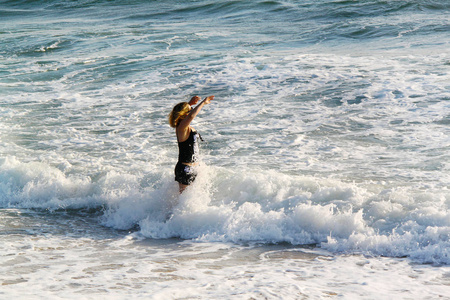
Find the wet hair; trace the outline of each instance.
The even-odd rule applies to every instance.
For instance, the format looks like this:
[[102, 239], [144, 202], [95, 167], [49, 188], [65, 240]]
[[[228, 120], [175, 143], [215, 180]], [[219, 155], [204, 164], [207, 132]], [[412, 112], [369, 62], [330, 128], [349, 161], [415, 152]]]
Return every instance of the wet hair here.
[[187, 116], [190, 111], [191, 107], [190, 106], [187, 102], [181, 102], [174, 106], [174, 107], [169, 115], [169, 122], [170, 126], [176, 128], [179, 123], [182, 120]]

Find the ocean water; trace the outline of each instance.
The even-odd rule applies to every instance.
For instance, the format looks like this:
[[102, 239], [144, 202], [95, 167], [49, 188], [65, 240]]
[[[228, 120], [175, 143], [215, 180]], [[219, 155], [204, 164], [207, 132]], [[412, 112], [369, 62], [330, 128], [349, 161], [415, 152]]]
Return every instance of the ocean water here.
[[[196, 1], [0, 0], [0, 299], [437, 299], [450, 299], [450, 2], [446, 0], [370, 0]], [[178, 151], [174, 132], [167, 122], [168, 113], [177, 102], [187, 101], [194, 95], [215, 95], [215, 100], [204, 108], [193, 124], [207, 142], [201, 144], [202, 162], [197, 180], [186, 192], [179, 196], [173, 173]]]

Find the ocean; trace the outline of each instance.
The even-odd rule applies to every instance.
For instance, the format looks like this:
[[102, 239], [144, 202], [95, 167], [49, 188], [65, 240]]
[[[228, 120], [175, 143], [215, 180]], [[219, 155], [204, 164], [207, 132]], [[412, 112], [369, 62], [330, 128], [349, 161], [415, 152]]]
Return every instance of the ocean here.
[[[174, 1], [40, 0], [0, 0], [0, 299], [450, 299], [450, 2], [446, 0], [312, 0], [241, 1], [209, 0]], [[174, 130], [168, 125], [168, 115], [174, 105], [195, 95], [216, 97], [192, 123], [202, 135], [201, 163], [196, 181], [180, 196], [173, 176], [178, 153]]]

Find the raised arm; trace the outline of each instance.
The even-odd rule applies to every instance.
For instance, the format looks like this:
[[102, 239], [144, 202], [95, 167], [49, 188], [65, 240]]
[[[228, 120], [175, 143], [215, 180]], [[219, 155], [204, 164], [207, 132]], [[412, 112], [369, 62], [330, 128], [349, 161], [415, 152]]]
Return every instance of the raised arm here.
[[210, 101], [214, 99], [214, 96], [208, 96], [193, 109], [190, 112], [179, 124], [177, 127], [177, 134], [179, 141], [183, 141], [187, 139], [190, 133], [189, 130], [190, 124], [192, 121], [198, 114], [203, 107], [205, 105], [210, 103]]

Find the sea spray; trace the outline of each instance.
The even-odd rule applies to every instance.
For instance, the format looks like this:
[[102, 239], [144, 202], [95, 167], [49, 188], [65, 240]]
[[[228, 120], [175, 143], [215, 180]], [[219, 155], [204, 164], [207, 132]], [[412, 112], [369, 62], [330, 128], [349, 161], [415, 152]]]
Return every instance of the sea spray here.
[[23, 163], [12, 157], [7, 157], [0, 160], [0, 197], [1, 205], [5, 207], [34, 208], [47, 209], [52, 210], [70, 208], [82, 208], [94, 206], [101, 204], [95, 197], [95, 186], [91, 181], [89, 177], [78, 174], [65, 174], [59, 169], [44, 163], [35, 162]]
[[[445, 248], [449, 241], [448, 233], [449, 223], [445, 201], [441, 201], [441, 210], [436, 208], [436, 201], [430, 202], [430, 207], [416, 208], [415, 212], [408, 207], [404, 208], [395, 197], [399, 196], [398, 192], [381, 189], [378, 194], [371, 193], [350, 183], [328, 180], [321, 181], [316, 178], [290, 177], [292, 186], [287, 187], [292, 190], [296, 190], [297, 194], [285, 195], [285, 199], [277, 198], [275, 190], [261, 188], [253, 197], [247, 192], [252, 190], [249, 182], [244, 186], [228, 185], [229, 194], [216, 194], [219, 187], [223, 189], [223, 173], [217, 188], [212, 184], [213, 191], [196, 186], [181, 195], [170, 219], [162, 221], [147, 218], [139, 223], [142, 235], [154, 238], [178, 237], [204, 241], [277, 243], [284, 242], [295, 244], [320, 244], [323, 248], [340, 252], [359, 252], [372, 255], [406, 256], [409, 251], [423, 262], [448, 263]], [[416, 194], [412, 191], [402, 191], [403, 198], [422, 199], [426, 196], [422, 193]], [[266, 174], [259, 169], [260, 179], [266, 181], [272, 180], [271, 184], [276, 185], [273, 171]], [[302, 191], [301, 185], [308, 186], [313, 181], [318, 184], [310, 191]], [[227, 171], [231, 179], [236, 178], [243, 180], [243, 173], [231, 173]], [[220, 174], [222, 169], [210, 167], [209, 174]], [[252, 177], [254, 186], [265, 184]], [[286, 187], [285, 176], [280, 173], [280, 178]], [[386, 197], [391, 197], [393, 201], [385, 201]], [[429, 253], [431, 257], [425, 257], [424, 253]], [[239, 194], [235, 202], [232, 198]], [[449, 196], [442, 194], [443, 199]], [[215, 176], [210, 179], [214, 182]]]
[[[163, 171], [164, 176], [148, 174], [145, 182], [142, 174], [122, 174], [112, 170], [95, 179], [67, 174], [57, 168], [41, 163], [21, 163], [12, 157], [3, 160], [1, 165], [2, 187], [2, 202], [4, 206], [53, 210], [103, 207], [102, 224], [119, 229], [131, 229], [139, 225], [139, 234], [156, 239], [177, 237], [194, 240], [245, 243], [251, 242], [266, 243], [318, 244], [329, 250], [347, 253], [360, 252], [368, 255], [411, 256], [419, 261], [448, 264], [448, 255], [450, 219], [448, 215], [449, 192], [431, 193], [404, 187], [385, 189], [381, 186], [367, 185], [371, 191], [355, 184], [335, 180], [312, 177], [287, 175], [270, 170], [253, 169], [250, 173], [234, 171], [226, 168], [201, 165], [199, 179], [180, 196], [169, 170]], [[161, 179], [149, 184], [149, 177]]]

